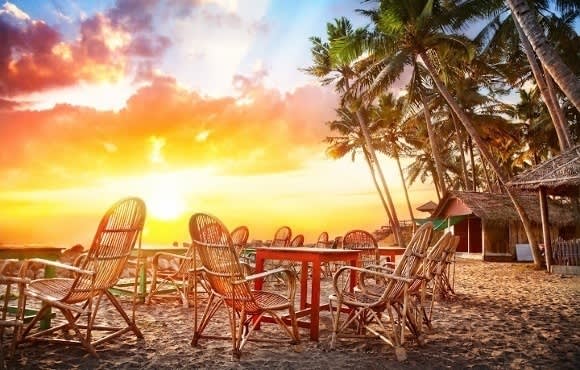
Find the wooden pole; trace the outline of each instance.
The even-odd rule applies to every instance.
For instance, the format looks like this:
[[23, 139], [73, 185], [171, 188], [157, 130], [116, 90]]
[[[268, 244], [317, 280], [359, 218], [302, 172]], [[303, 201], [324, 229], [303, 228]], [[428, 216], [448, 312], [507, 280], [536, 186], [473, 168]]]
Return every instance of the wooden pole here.
[[550, 233], [549, 216], [547, 200], [546, 191], [545, 187], [540, 187], [539, 191], [540, 209], [541, 213], [542, 227], [544, 243], [544, 248], [546, 267], [549, 272], [551, 269], [551, 240]]

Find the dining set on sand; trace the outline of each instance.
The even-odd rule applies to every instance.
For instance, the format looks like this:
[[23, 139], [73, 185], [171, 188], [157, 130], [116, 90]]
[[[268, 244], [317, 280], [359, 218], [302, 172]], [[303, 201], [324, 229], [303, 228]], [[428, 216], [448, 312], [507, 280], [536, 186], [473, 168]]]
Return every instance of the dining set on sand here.
[[[418, 227], [404, 246], [380, 247], [372, 234], [364, 230], [350, 230], [341, 237], [330, 240], [327, 232], [322, 232], [315, 243], [305, 245], [303, 234], [292, 236], [291, 227], [281, 226], [268, 243], [248, 244], [249, 228], [243, 225], [230, 229], [217, 217], [208, 213], [194, 213], [189, 220], [190, 241], [182, 248], [145, 254], [142, 239], [146, 215], [146, 204], [141, 198], [129, 197], [115, 202], [101, 218], [90, 246], [67, 264], [50, 254], [42, 254], [43, 247], [28, 255], [7, 246], [0, 245], [0, 286], [2, 316], [0, 320], [1, 358], [2, 368], [17, 352], [42, 342], [57, 346], [79, 345], [97, 358], [107, 350], [101, 344], [120, 342], [125, 334], [144, 339], [135, 305], [169, 304], [167, 298], [177, 299], [193, 316], [191, 346], [196, 346], [202, 341], [225, 340], [232, 342], [232, 359], [239, 359], [247, 341], [288, 342], [289, 349], [297, 349], [302, 340], [319, 341], [320, 312], [328, 311], [332, 320], [331, 338], [324, 338], [330, 348], [338, 350], [349, 342], [378, 340], [393, 348], [392, 352], [399, 361], [406, 360], [405, 341], [414, 341], [422, 346], [433, 325], [432, 318], [436, 299], [453, 293], [453, 267], [458, 237], [446, 232], [436, 236], [430, 221]], [[124, 273], [130, 266], [136, 270], [127, 295], [120, 294]], [[331, 294], [321, 295], [321, 280], [329, 281], [332, 286]], [[15, 273], [4, 268], [8, 262], [18, 262], [19, 268]], [[276, 324], [280, 331], [260, 330], [262, 325]], [[31, 274], [30, 269], [42, 266], [44, 275]], [[222, 336], [206, 329], [213, 326], [221, 327]], [[168, 259], [175, 261], [171, 268], [161, 262]], [[117, 319], [111, 321], [111, 311]]]

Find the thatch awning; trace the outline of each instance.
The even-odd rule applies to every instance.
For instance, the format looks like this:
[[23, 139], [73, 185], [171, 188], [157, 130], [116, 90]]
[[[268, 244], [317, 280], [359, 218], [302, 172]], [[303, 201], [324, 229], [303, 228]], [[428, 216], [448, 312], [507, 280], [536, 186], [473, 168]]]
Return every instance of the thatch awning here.
[[554, 157], [518, 175], [513, 177], [511, 181], [507, 183], [508, 186], [523, 190], [537, 190], [541, 187], [546, 188], [547, 192], [551, 194], [571, 194], [576, 195], [580, 182], [580, 144], [573, 148]]
[[[442, 218], [452, 216], [466, 215], [465, 211], [456, 214], [445, 212], [448, 207], [454, 199], [459, 200], [474, 215], [488, 222], [497, 223], [504, 223], [512, 221], [519, 221], [520, 219], [511, 200], [507, 194], [452, 191], [439, 203], [439, 205], [432, 215], [433, 218]], [[567, 207], [553, 200], [549, 200], [549, 210], [551, 217], [551, 221], [552, 225], [565, 226], [574, 224], [574, 215], [571, 207]], [[533, 223], [541, 224], [540, 204], [537, 194], [533, 193], [517, 193], [518, 199]]]
[[427, 201], [429, 202], [425, 203], [424, 204], [417, 207], [416, 210], [423, 212], [432, 212], [437, 208], [437, 204], [432, 201]]

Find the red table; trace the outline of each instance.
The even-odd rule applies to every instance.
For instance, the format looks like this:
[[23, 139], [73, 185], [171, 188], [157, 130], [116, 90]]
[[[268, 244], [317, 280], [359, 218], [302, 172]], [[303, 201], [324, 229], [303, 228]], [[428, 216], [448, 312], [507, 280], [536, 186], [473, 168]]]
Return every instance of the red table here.
[[378, 250], [378, 254], [381, 256], [386, 256], [390, 258], [390, 262], [395, 262], [395, 258], [397, 255], [401, 255], [405, 253], [406, 248], [394, 246], [379, 246]]
[[[292, 247], [258, 247], [256, 250], [256, 273], [262, 272], [264, 268], [264, 263], [265, 259], [295, 261], [302, 263], [300, 282], [300, 308], [296, 313], [298, 318], [310, 315], [310, 322], [305, 323], [301, 320], [298, 325], [310, 328], [310, 339], [314, 341], [318, 341], [319, 335], [319, 314], [321, 309], [329, 309], [327, 304], [321, 307], [320, 302], [320, 289], [321, 263], [325, 262], [344, 261], [356, 267], [360, 251], [356, 250], [331, 249], [325, 248]], [[308, 289], [308, 263], [312, 263], [311, 302], [307, 303]], [[255, 285], [256, 290], [261, 290], [263, 285], [263, 279], [257, 279]], [[354, 287], [355, 282], [353, 277], [351, 280], [351, 287]]]

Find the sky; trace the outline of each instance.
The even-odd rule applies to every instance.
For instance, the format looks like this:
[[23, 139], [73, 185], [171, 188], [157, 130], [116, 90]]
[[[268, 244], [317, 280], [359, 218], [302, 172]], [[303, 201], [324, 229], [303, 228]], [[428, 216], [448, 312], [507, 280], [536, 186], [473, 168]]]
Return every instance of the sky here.
[[[324, 123], [333, 119], [338, 100], [332, 88], [324, 87], [300, 69], [311, 65], [309, 36], [325, 37], [326, 22], [343, 15], [358, 25], [367, 24], [354, 10], [361, 5], [350, 0], [249, 0], [170, 0], [14, 1], [0, 3], [0, 210], [0, 243], [89, 245], [103, 212], [116, 200], [126, 196], [140, 196], [146, 201], [148, 211], [143, 240], [145, 244], [167, 244], [189, 240], [187, 222], [194, 212], [208, 212], [220, 218], [231, 229], [244, 223], [250, 230], [250, 239], [270, 240], [278, 226], [287, 225], [313, 243], [320, 232], [327, 231], [333, 238], [357, 227], [371, 231], [388, 222], [363, 158], [334, 160], [326, 157], [324, 138], [330, 134]], [[400, 220], [409, 218], [395, 164], [385, 157], [381, 160]], [[410, 189], [413, 208], [435, 198], [432, 184], [416, 184]]]

